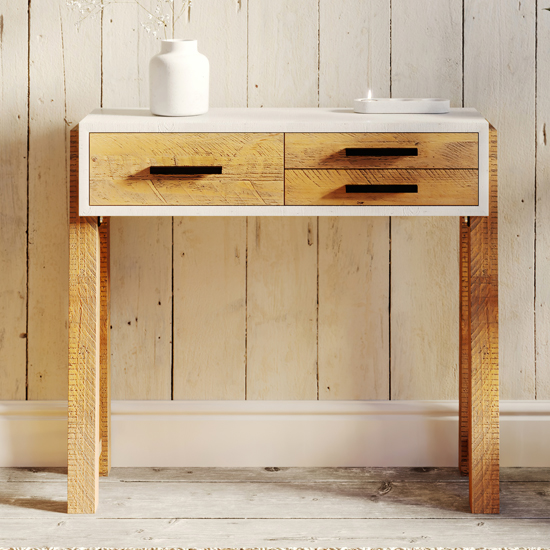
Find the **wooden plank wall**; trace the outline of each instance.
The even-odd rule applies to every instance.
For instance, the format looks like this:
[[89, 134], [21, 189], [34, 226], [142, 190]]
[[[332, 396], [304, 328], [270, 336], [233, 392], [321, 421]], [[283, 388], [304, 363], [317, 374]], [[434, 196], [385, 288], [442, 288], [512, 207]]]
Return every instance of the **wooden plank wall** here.
[[[457, 399], [458, 325], [458, 221], [453, 219], [325, 218], [279, 219], [267, 218], [117, 218], [112, 222], [112, 397], [118, 399]], [[211, 59], [211, 106], [298, 106], [347, 107], [371, 87], [378, 96], [445, 96], [456, 106], [476, 106], [499, 130], [500, 233], [501, 391], [502, 399], [550, 399], [550, 191], [550, 154], [547, 150], [550, 62], [544, 54], [550, 47], [550, 16], [536, 0], [517, 2], [458, 0], [273, 0], [194, 0], [190, 14], [175, 24], [176, 37], [198, 37], [200, 50]], [[89, 18], [77, 29], [78, 14], [67, 9], [64, 1], [0, 2], [0, 399], [65, 399], [67, 390], [68, 192], [68, 130], [94, 107], [148, 106], [148, 62], [160, 44], [140, 27], [147, 15], [138, 7], [124, 2], [107, 7], [102, 18]], [[143, 6], [154, 9], [156, 0], [143, 0]]]

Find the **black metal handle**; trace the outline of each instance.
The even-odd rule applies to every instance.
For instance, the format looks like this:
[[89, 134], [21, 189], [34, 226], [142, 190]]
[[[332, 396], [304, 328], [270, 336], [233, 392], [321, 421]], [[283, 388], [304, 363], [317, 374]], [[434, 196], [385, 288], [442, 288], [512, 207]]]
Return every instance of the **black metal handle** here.
[[346, 148], [345, 151], [347, 157], [355, 156], [368, 157], [390, 157], [413, 156], [418, 156], [418, 148], [391, 148]]
[[222, 166], [150, 166], [150, 174], [157, 175], [197, 175], [218, 174], [222, 174]]
[[418, 185], [414, 184], [399, 184], [377, 185], [353, 184], [346, 185], [346, 193], [414, 193], [418, 193]]

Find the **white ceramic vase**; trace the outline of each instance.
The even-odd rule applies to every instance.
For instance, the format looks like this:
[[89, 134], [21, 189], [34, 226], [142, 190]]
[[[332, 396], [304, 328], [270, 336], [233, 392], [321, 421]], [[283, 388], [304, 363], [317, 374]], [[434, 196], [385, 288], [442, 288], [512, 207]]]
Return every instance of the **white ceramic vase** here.
[[209, 62], [206, 57], [198, 52], [197, 40], [188, 40], [172, 39], [161, 41], [161, 51], [151, 59], [149, 68], [150, 90], [150, 109], [153, 114], [164, 116], [190, 116], [203, 114], [208, 111], [209, 101]]

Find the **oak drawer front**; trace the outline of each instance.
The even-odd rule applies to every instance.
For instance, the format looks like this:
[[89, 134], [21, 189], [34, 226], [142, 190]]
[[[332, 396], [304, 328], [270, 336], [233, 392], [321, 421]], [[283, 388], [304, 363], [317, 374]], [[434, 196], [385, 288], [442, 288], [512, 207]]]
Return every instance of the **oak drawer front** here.
[[478, 133], [286, 133], [285, 138], [285, 164], [288, 169], [319, 168], [421, 168], [478, 169]]
[[90, 205], [282, 205], [284, 200], [284, 134], [266, 133], [90, 133]]
[[285, 204], [294, 206], [325, 205], [384, 205], [407, 206], [473, 206], [478, 205], [478, 170], [404, 170], [400, 169], [382, 170], [309, 170], [285, 170]]

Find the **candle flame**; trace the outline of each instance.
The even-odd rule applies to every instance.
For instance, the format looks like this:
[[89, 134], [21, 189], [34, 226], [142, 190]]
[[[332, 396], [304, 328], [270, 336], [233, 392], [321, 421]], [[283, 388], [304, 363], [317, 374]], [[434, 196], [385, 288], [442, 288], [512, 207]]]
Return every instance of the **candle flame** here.
[[372, 98], [372, 90], [370, 89], [369, 88], [367, 98], [370, 99]]

